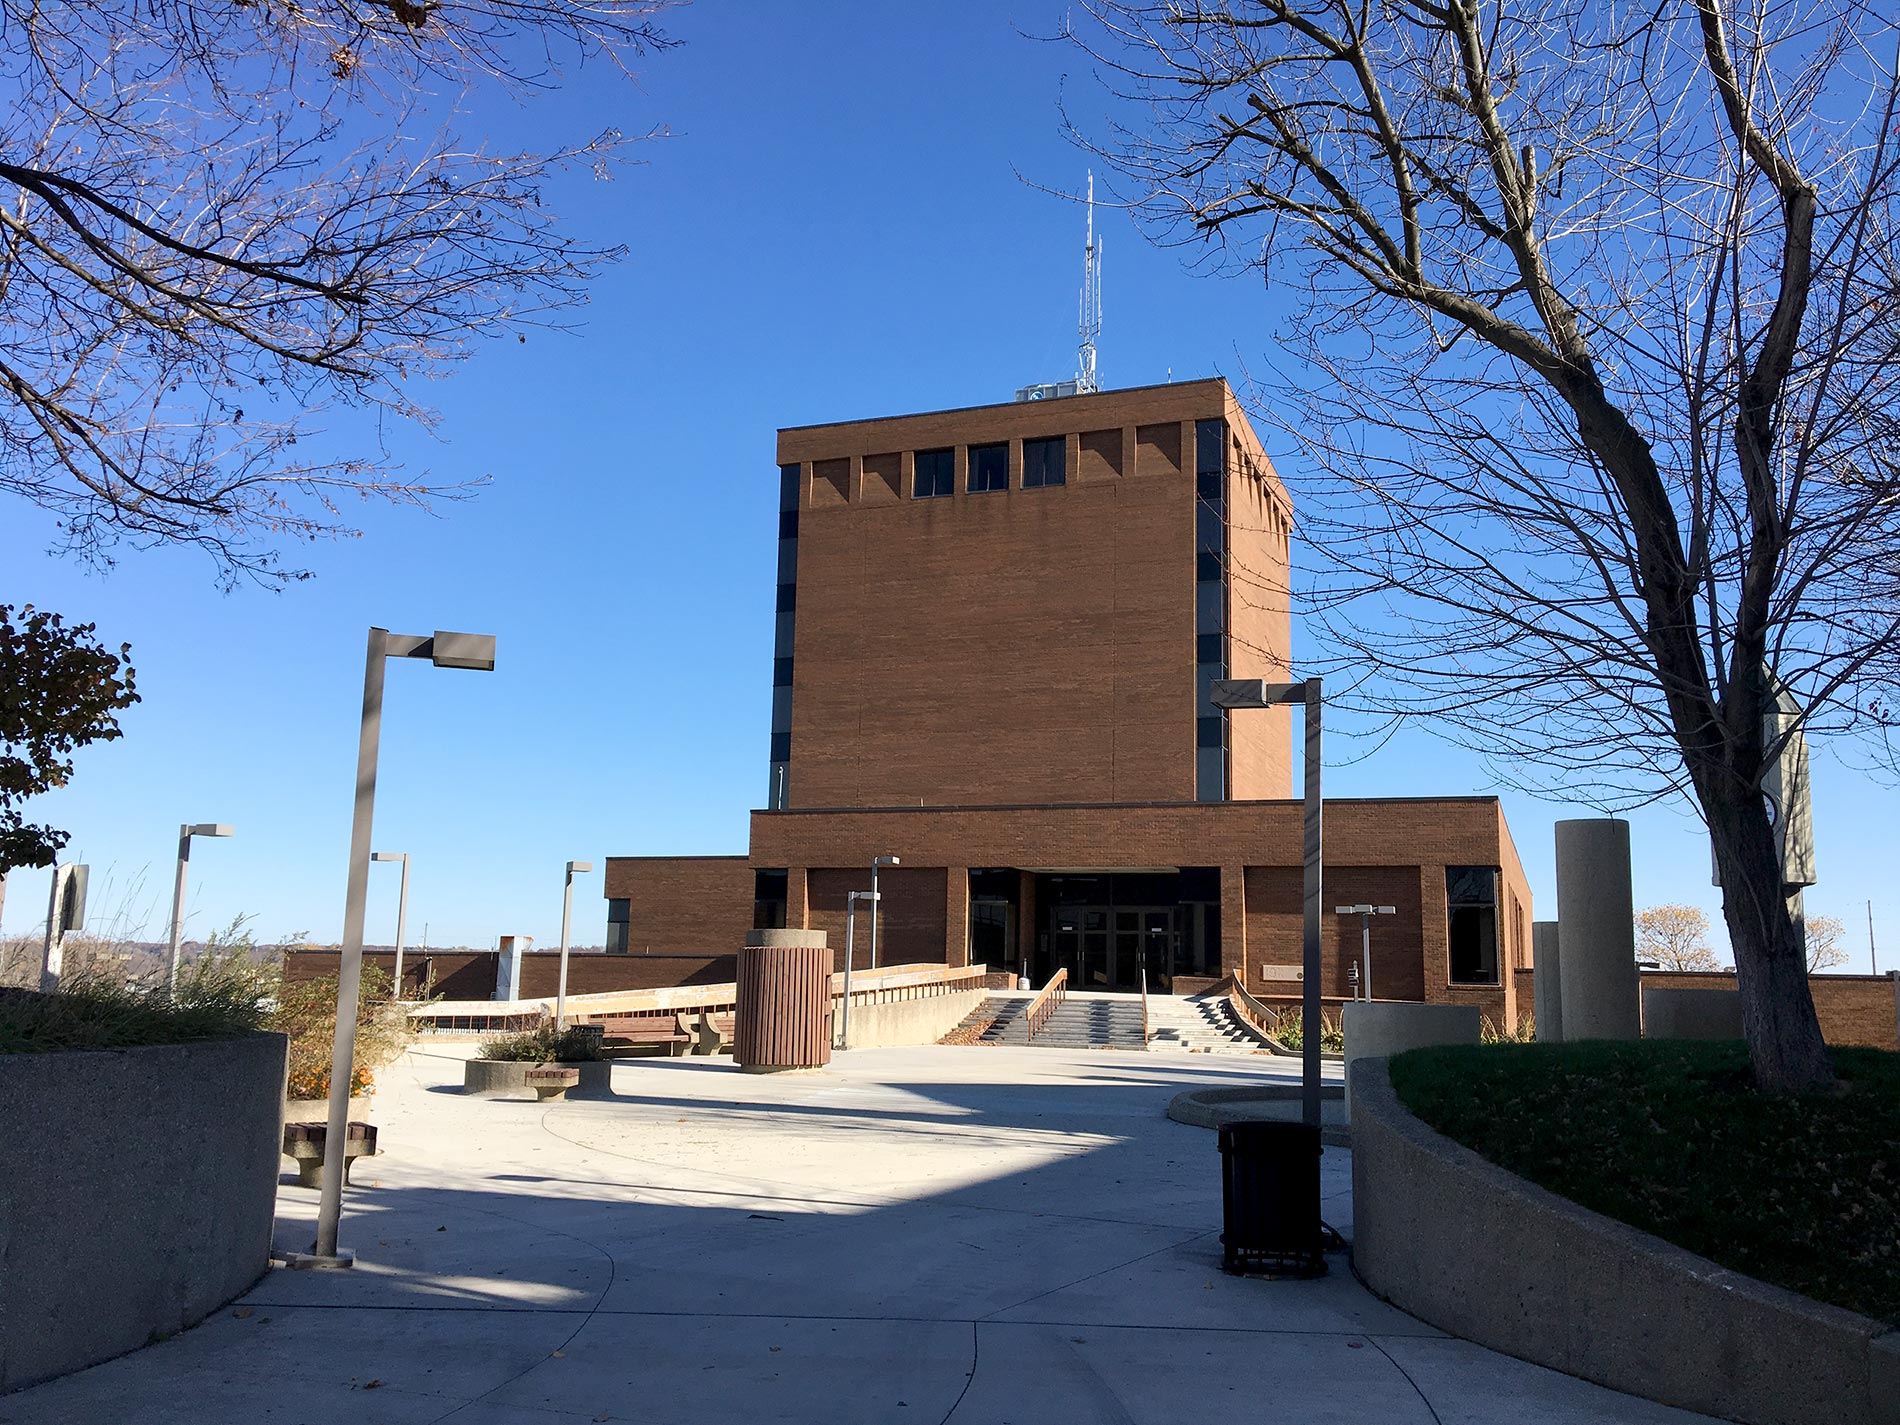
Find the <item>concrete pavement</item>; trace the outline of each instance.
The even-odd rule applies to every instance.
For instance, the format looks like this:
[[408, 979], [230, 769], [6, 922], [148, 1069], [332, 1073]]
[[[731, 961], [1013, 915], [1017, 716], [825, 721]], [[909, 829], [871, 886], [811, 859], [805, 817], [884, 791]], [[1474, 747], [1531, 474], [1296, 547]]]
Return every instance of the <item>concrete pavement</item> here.
[[[1698, 1420], [1452, 1340], [1372, 1298], [1338, 1255], [1320, 1282], [1238, 1281], [1219, 1271], [1219, 1164], [1213, 1133], [1167, 1120], [1166, 1102], [1184, 1088], [1287, 1079], [1298, 1067], [1284, 1060], [1036, 1049], [929, 1048], [855, 1051], [818, 1075], [741, 1076], [724, 1060], [641, 1060], [615, 1065], [612, 1099], [549, 1105], [461, 1097], [461, 1049], [422, 1048], [386, 1073], [374, 1109], [384, 1155], [357, 1165], [342, 1230], [360, 1265], [346, 1273], [272, 1272], [241, 1302], [182, 1335], [64, 1380], [0, 1398], [3, 1425], [169, 1425], [647, 1422], [918, 1422], [982, 1425], [1242, 1419], [1477, 1425], [1508, 1422], [1684, 1422]], [[306, 1249], [314, 1233], [315, 1197], [287, 1172], [280, 1193], [279, 1246]], [[1350, 1236], [1349, 1156], [1329, 1147], [1323, 1166], [1327, 1218]]]

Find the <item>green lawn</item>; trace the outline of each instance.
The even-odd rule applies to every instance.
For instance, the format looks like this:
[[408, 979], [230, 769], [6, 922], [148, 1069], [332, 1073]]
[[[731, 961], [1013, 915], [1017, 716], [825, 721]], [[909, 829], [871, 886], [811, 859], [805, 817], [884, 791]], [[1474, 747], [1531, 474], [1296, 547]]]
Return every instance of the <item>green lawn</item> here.
[[1741, 1043], [1601, 1042], [1562, 1045], [1507, 1044], [1415, 1050], [1391, 1060], [1391, 1078], [1401, 1102], [1427, 1123], [1490, 1160], [1571, 1200], [1757, 1278], [1900, 1325], [1900, 1054], [1842, 1047], [1832, 1053], [1843, 1088], [1837, 1095], [1776, 1100], [1753, 1091]]

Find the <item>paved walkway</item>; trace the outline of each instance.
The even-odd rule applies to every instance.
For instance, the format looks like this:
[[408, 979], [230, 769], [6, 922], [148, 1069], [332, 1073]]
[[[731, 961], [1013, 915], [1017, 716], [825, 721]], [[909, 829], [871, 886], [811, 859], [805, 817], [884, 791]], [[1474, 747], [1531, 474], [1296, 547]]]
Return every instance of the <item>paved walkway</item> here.
[[[5, 1425], [331, 1425], [560, 1425], [581, 1422], [1041, 1425], [1248, 1420], [1460, 1425], [1698, 1420], [1452, 1340], [1370, 1297], [1337, 1255], [1329, 1278], [1309, 1283], [1230, 1279], [1218, 1270], [1219, 1176], [1214, 1134], [1166, 1120], [1165, 1103], [1183, 1087], [1286, 1078], [1294, 1065], [1181, 1055], [984, 1048], [857, 1051], [818, 1076], [744, 1077], [722, 1060], [642, 1060], [615, 1067], [615, 1100], [549, 1105], [461, 1098], [457, 1050], [416, 1051], [388, 1073], [376, 1106], [385, 1156], [358, 1165], [343, 1230], [361, 1261], [350, 1273], [272, 1272], [240, 1303], [185, 1334], [70, 1378], [0, 1398]], [[287, 1180], [280, 1192], [279, 1245], [306, 1247], [313, 1236], [315, 1194]], [[1350, 1233], [1348, 1155], [1328, 1148], [1323, 1169], [1328, 1219]]]

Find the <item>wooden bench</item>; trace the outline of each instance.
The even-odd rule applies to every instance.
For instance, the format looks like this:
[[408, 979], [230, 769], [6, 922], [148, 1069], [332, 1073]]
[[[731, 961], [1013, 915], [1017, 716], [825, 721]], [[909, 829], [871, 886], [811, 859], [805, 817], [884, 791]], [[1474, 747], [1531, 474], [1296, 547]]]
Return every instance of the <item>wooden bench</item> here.
[[561, 1101], [565, 1099], [567, 1092], [577, 1086], [580, 1080], [580, 1072], [576, 1067], [559, 1065], [538, 1065], [526, 1071], [525, 1080], [528, 1087], [534, 1090], [539, 1101]]
[[[285, 1123], [282, 1152], [297, 1162], [299, 1186], [320, 1188], [328, 1123]], [[343, 1182], [349, 1183], [352, 1164], [358, 1157], [374, 1155], [377, 1150], [377, 1127], [367, 1122], [349, 1121], [347, 1130]]]
[[605, 1049], [644, 1050], [656, 1048], [673, 1058], [684, 1055], [692, 1041], [692, 1035], [680, 1027], [677, 1016], [648, 1016], [603, 1017], [591, 1021], [603, 1028]]
[[690, 1053], [697, 1055], [713, 1055], [723, 1051], [729, 1052], [732, 1044], [734, 1016], [731, 1012], [709, 1013], [702, 1009], [691, 1022], [684, 1012], [677, 1017], [681, 1028], [691, 1034], [693, 1041]]

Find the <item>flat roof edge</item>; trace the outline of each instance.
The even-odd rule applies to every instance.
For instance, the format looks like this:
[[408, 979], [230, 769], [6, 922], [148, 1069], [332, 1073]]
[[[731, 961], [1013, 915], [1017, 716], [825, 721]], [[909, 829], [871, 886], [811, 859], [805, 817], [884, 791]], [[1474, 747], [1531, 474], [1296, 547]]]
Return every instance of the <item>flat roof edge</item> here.
[[[1235, 808], [1273, 806], [1297, 808], [1303, 805], [1301, 798], [1279, 798], [1206, 802], [1185, 801], [1102, 803], [1006, 803], [790, 808], [778, 809], [754, 808], [751, 815], [770, 816], [968, 812], [1010, 812], [1031, 811], [1189, 809], [1212, 812]], [[1452, 804], [1501, 806], [1501, 799], [1492, 793], [1437, 796], [1322, 798], [1325, 806], [1367, 806]]]
[[1049, 406], [1065, 402], [1211, 385], [1216, 385], [1231, 393], [1231, 387], [1223, 376], [1209, 376], [1195, 379], [1107, 389], [1033, 402], [1006, 401], [990, 402], [965, 407], [939, 408], [817, 422], [776, 428], [780, 435], [947, 415], [957, 415], [1027, 405]]

